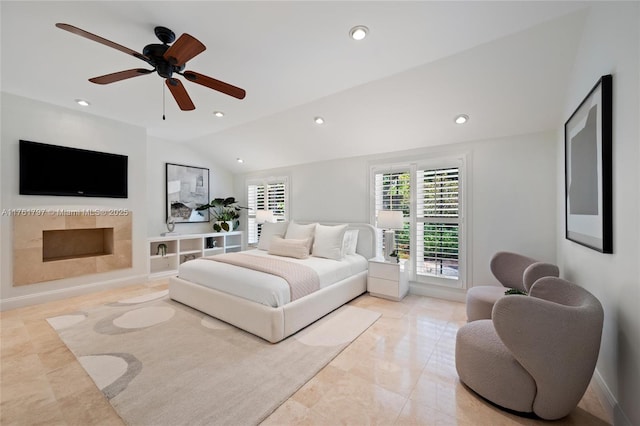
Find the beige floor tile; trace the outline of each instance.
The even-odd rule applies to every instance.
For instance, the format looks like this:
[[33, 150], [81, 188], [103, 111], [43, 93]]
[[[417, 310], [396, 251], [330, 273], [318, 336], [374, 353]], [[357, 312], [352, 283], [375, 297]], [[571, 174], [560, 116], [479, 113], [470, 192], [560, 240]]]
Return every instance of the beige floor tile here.
[[56, 400], [51, 402], [39, 404], [32, 401], [28, 404], [31, 409], [25, 410], [23, 406], [14, 402], [5, 404], [3, 401], [0, 411], [0, 425], [7, 426], [39, 425], [54, 426], [64, 426], [68, 425], [63, 416], [58, 403]]
[[19, 355], [2, 357], [2, 373], [0, 377], [0, 385], [4, 391], [6, 386], [12, 386], [27, 379], [34, 379], [45, 374], [45, 369], [41, 362], [40, 357], [36, 354], [28, 354], [30, 355], [23, 356]]
[[418, 425], [423, 426], [451, 426], [457, 424], [456, 418], [443, 412], [437, 410], [429, 406], [416, 401], [408, 400], [403, 409], [400, 415], [394, 424], [398, 426], [414, 426]]
[[[485, 401], [460, 383], [455, 368], [455, 338], [457, 330], [466, 323], [465, 304], [409, 295], [399, 303], [363, 294], [349, 304], [380, 312], [383, 316], [263, 422], [264, 425], [394, 425], [546, 425], [550, 423], [505, 411]], [[123, 425], [122, 421], [114, 410], [55, 332], [44, 320], [49, 317], [79, 311], [95, 306], [166, 289], [169, 283], [167, 279], [89, 294], [53, 302], [0, 313], [0, 402], [0, 425]], [[609, 416], [590, 389], [575, 411], [554, 425], [604, 426]]]
[[96, 389], [95, 393], [91, 392], [81, 391], [71, 394], [63, 398], [57, 399], [62, 413], [68, 424], [88, 426], [99, 425], [125, 425], [122, 421], [113, 408], [100, 392]]
[[[304, 406], [322, 414], [327, 417], [333, 422], [358, 424], [391, 424], [399, 414], [405, 402], [406, 398], [347, 372], [338, 369], [329, 365], [319, 373], [296, 393], [291, 398]], [[355, 420], [360, 418], [360, 423]]]
[[[93, 381], [79, 363], [73, 362], [51, 371], [46, 374], [48, 380], [51, 388], [56, 398], [60, 400], [74, 394], [88, 392], [97, 392], [102, 397], [95, 385]], [[68, 385], [73, 382], [73, 386]]]
[[310, 409], [299, 403], [290, 399], [284, 403], [277, 409], [266, 419], [261, 424], [261, 426], [304, 425], [328, 425], [332, 424], [332, 420], [321, 413], [315, 410]]

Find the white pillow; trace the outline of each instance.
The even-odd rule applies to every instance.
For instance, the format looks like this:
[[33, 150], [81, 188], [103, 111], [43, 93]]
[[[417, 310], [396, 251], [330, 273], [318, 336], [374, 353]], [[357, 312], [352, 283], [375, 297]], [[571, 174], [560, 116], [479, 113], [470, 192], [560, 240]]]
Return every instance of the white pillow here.
[[343, 243], [343, 254], [348, 255], [352, 255], [356, 254], [359, 230], [355, 229], [350, 229], [345, 231]]
[[290, 222], [287, 228], [285, 236], [286, 239], [304, 239], [313, 237], [316, 225], [315, 223], [311, 224], [304, 225], [293, 222]]
[[260, 240], [259, 240], [257, 248], [261, 250], [269, 250], [270, 243], [271, 239], [275, 236], [284, 237], [286, 230], [287, 232], [288, 222], [267, 222], [262, 224]]
[[316, 225], [312, 256], [340, 260], [344, 257], [343, 248], [344, 235], [347, 227], [346, 223], [345, 225], [328, 226], [318, 224]]
[[290, 257], [300, 259], [309, 258], [308, 239], [285, 239], [278, 236], [273, 236], [270, 242], [268, 253], [274, 255]]
[[310, 254], [311, 250], [314, 236], [316, 223], [304, 225], [293, 222], [290, 222], [285, 235], [285, 239], [301, 239], [308, 240], [308, 251]]

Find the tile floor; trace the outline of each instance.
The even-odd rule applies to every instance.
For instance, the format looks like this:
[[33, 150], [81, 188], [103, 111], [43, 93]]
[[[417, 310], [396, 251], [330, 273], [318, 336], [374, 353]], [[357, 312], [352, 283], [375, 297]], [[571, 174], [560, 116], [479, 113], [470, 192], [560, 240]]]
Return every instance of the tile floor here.
[[[494, 407], [473, 394], [458, 381], [455, 369], [454, 351], [456, 330], [465, 323], [464, 304], [410, 295], [401, 302], [393, 302], [364, 295], [354, 300], [351, 304], [383, 313], [380, 319], [263, 422], [263, 425], [315, 424], [320, 425], [491, 425], [606, 425], [612, 423], [590, 388], [578, 407], [566, 418], [554, 423], [517, 416]], [[167, 286], [166, 280], [148, 283], [86, 295], [0, 313], [0, 425], [123, 425], [122, 421], [45, 320], [49, 317], [163, 289]]]

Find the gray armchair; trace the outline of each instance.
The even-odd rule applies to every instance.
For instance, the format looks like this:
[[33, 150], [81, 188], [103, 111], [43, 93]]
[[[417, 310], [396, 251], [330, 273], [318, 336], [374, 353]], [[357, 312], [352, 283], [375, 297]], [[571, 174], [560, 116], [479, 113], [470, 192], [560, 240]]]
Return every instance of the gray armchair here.
[[456, 338], [456, 368], [461, 381], [478, 394], [497, 405], [519, 412], [533, 413], [544, 419], [553, 420], [566, 416], [575, 408], [584, 394], [593, 375], [599, 351], [603, 321], [603, 310], [599, 301], [585, 289], [568, 281], [554, 277], [546, 277], [538, 280], [531, 287], [528, 295], [510, 295], [500, 298], [494, 305], [491, 319], [470, 322], [459, 329]]
[[468, 321], [491, 318], [491, 313], [495, 302], [504, 295], [505, 291], [510, 288], [526, 292], [539, 278], [547, 276], [559, 277], [559, 270], [557, 266], [549, 263], [539, 261], [535, 259], [512, 252], [501, 251], [496, 253], [492, 258], [490, 264], [491, 272], [503, 286], [476, 286], [469, 289], [466, 296], [466, 308]]

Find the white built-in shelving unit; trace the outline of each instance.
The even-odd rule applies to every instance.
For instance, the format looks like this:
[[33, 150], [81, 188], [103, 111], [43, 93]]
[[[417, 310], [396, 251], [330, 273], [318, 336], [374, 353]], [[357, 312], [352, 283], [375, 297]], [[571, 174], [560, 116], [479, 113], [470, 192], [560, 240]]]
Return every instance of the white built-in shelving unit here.
[[[177, 274], [179, 265], [187, 261], [201, 257], [239, 251], [243, 250], [243, 231], [238, 231], [227, 232], [198, 234], [182, 234], [149, 238], [148, 243], [149, 250], [148, 255], [148, 271], [149, 279], [153, 279]], [[163, 252], [160, 247], [163, 243], [166, 248]]]

